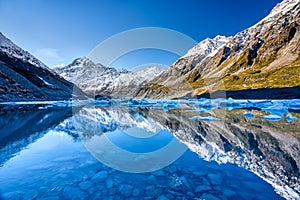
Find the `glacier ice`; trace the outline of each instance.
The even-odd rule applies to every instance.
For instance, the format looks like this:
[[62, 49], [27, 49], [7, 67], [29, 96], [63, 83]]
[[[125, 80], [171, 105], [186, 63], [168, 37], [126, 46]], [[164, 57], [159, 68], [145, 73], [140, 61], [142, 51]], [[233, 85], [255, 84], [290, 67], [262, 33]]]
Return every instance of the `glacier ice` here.
[[253, 113], [250, 111], [246, 112], [242, 115], [248, 118], [253, 118], [254, 114], [253, 116]]
[[289, 113], [288, 115], [287, 113], [286, 120], [289, 122], [299, 119], [298, 118]]
[[277, 115], [272, 114], [270, 115], [266, 115], [261, 117], [267, 120], [274, 121], [278, 121], [282, 119], [282, 117]]
[[220, 120], [220, 119], [215, 117], [209, 116], [203, 117], [205, 116], [193, 116], [195, 117], [191, 117], [190, 119], [195, 120], [201, 120], [208, 121], [208, 122], [216, 120]]

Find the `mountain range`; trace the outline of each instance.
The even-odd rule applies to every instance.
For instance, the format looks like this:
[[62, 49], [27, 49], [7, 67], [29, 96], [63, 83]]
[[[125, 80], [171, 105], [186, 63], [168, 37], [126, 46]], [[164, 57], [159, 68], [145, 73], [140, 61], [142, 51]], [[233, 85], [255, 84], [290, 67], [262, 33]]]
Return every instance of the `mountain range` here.
[[120, 70], [94, 62], [85, 57], [76, 59], [67, 66], [50, 69], [30, 54], [14, 44], [2, 34], [0, 34], [0, 97], [2, 101], [21, 100], [50, 100], [69, 99], [73, 97], [84, 97], [85, 93], [92, 96], [99, 95], [111, 96], [116, 98], [127, 97], [161, 99], [205, 97], [213, 96], [220, 97], [226, 92], [226, 97], [241, 98], [300, 98], [300, 61], [299, 57], [300, 53], [300, 0], [284, 0], [275, 6], [268, 15], [256, 24], [232, 36], [228, 37], [219, 35], [212, 39], [207, 38], [196, 45], [164, 71], [154, 66], [134, 72], [124, 69]]
[[153, 66], [134, 72], [123, 69], [118, 70], [114, 68], [110, 67], [106, 67], [101, 64], [96, 64], [88, 58], [84, 57], [75, 59], [72, 63], [66, 66], [62, 67], [57, 67], [53, 69], [64, 78], [69, 81], [79, 86], [82, 90], [88, 94], [93, 95], [102, 95], [118, 97], [123, 97], [132, 96], [134, 91], [141, 85], [146, 83], [161, 72], [161, 68]]

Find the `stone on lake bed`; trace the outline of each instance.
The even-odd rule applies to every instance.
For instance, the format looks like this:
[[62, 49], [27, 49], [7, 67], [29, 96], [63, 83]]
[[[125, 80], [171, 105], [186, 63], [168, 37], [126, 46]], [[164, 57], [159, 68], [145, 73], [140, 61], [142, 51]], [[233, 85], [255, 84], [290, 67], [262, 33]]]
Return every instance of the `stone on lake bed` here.
[[157, 188], [152, 192], [151, 196], [156, 197], [162, 194], [163, 193], [163, 189], [161, 188]]
[[149, 186], [145, 188], [146, 192], [146, 195], [152, 197], [156, 197], [162, 194], [163, 192], [162, 188], [158, 188], [154, 186]]
[[57, 196], [46, 196], [48, 197], [37, 198], [40, 200], [59, 200], [59, 197]]
[[141, 192], [140, 191], [139, 189], [135, 188], [133, 191], [133, 196], [139, 196]]
[[93, 184], [89, 181], [85, 181], [79, 184], [79, 188], [82, 190], [86, 190], [93, 186]]
[[169, 198], [168, 198], [164, 195], [159, 196], [156, 200], [169, 200]]
[[78, 188], [73, 188], [75, 187], [66, 186], [68, 187], [65, 187], [63, 191], [63, 195], [65, 199], [85, 199], [86, 197], [85, 193]]
[[105, 171], [101, 171], [97, 173], [92, 177], [91, 181], [92, 180], [94, 182], [100, 181], [107, 178], [108, 177], [108, 173]]
[[208, 185], [200, 185], [198, 186], [197, 187], [195, 190], [196, 193], [200, 193], [204, 191], [208, 191], [213, 189]]
[[163, 170], [159, 170], [151, 172], [152, 175], [159, 176], [165, 176], [165, 174]]
[[114, 184], [113, 179], [112, 178], [108, 178], [106, 181], [106, 187], [108, 188], [112, 188]]
[[185, 176], [181, 176], [180, 179], [180, 180], [188, 189], [192, 191], [193, 190], [190, 183], [189, 182], [186, 178]]
[[121, 194], [126, 197], [128, 197], [132, 196], [132, 193], [133, 187], [134, 186], [130, 185], [122, 184], [124, 185], [120, 185], [119, 190], [120, 194]]
[[194, 193], [192, 192], [187, 192], [187, 195], [191, 197], [194, 197]]
[[201, 196], [201, 199], [206, 200], [221, 200], [219, 198], [211, 194], [205, 193]]
[[230, 189], [222, 189], [222, 193], [227, 197], [231, 197], [235, 195], [236, 193], [236, 192]]
[[153, 186], [149, 186], [147, 187], [146, 188], [146, 193], [150, 193], [154, 191], [155, 187]]
[[149, 181], [155, 182], [156, 181], [156, 177], [153, 175], [149, 175], [146, 180]]
[[108, 192], [108, 193], [110, 196], [114, 196], [117, 192], [117, 189], [115, 188], [110, 188]]

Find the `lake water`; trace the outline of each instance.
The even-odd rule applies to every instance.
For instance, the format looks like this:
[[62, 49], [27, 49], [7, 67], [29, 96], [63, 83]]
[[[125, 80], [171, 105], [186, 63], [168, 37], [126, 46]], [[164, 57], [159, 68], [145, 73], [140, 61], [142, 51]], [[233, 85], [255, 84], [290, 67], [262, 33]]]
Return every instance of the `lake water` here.
[[108, 102], [103, 101], [93, 102], [38, 102], [30, 104], [1, 104], [0, 119], [0, 199], [166, 199], [300, 199], [300, 194], [300, 130], [300, 100], [273, 101], [269, 100], [259, 101], [210, 100], [206, 99], [185, 101], [138, 101], [125, 99]]

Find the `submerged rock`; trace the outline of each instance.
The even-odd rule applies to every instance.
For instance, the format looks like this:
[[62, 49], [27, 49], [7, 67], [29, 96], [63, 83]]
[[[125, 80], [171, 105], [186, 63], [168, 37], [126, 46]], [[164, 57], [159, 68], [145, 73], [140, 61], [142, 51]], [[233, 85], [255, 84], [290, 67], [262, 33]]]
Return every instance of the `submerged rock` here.
[[128, 185], [122, 184], [124, 185], [120, 185], [119, 190], [120, 194], [121, 194], [126, 197], [128, 197], [132, 196], [133, 185], [132, 187], [132, 185]]
[[73, 199], [71, 200], [75, 199], [73, 200], [77, 199], [75, 200], [80, 199], [86, 199], [86, 197], [85, 193], [78, 188], [75, 188], [68, 186], [66, 188], [65, 186], [63, 193], [63, 197], [66, 199]]
[[166, 197], [168, 196], [163, 195], [159, 196], [156, 200], [168, 200], [170, 199]]
[[221, 200], [219, 198], [211, 194], [205, 193], [201, 196], [201, 199], [208, 200]]
[[84, 182], [83, 182], [79, 184], [79, 188], [82, 190], [86, 190], [92, 187], [93, 185], [90, 181], [86, 181]]
[[139, 196], [141, 192], [139, 189], [135, 188], [133, 191], [133, 196]]
[[101, 171], [99, 172], [92, 177], [94, 178], [90, 179], [94, 182], [97, 182], [107, 178], [108, 174], [106, 171]]
[[211, 186], [207, 185], [201, 185], [197, 186], [197, 188], [195, 190], [196, 193], [200, 193], [204, 191], [207, 191], [212, 190]]
[[106, 181], [106, 187], [108, 188], [112, 188], [114, 184], [113, 179], [112, 178], [108, 178]]

